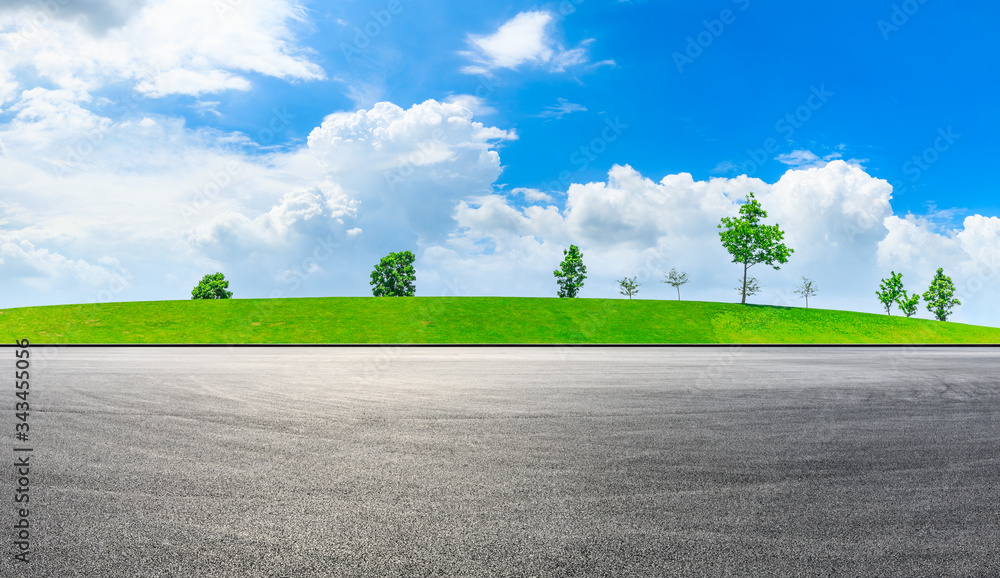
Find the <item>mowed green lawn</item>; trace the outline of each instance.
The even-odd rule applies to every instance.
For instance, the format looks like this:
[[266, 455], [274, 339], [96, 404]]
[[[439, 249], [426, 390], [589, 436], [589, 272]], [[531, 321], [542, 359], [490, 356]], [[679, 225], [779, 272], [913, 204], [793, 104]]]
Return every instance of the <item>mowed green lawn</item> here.
[[485, 297], [418, 297], [410, 298], [336, 297], [326, 298], [205, 300], [112, 303], [0, 309], [0, 333], [4, 342], [27, 338], [34, 343], [58, 344], [207, 343], [615, 343], [811, 343], [836, 344], [863, 343], [909, 344], [915, 343], [1000, 343], [1000, 329], [996, 328], [843, 311], [683, 301]]

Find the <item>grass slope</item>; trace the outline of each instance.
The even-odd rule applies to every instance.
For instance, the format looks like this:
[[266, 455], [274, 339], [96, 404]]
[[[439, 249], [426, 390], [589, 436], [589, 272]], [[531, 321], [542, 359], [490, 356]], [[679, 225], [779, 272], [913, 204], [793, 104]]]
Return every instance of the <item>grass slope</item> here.
[[1000, 343], [1000, 329], [996, 328], [843, 311], [683, 301], [485, 297], [430, 297], [398, 298], [336, 297], [329, 298], [202, 300], [140, 302], [52, 306], [0, 310], [0, 342], [12, 343], [19, 338], [47, 344], [88, 343], [603, 343], [814, 343], [840, 344], [861, 343]]

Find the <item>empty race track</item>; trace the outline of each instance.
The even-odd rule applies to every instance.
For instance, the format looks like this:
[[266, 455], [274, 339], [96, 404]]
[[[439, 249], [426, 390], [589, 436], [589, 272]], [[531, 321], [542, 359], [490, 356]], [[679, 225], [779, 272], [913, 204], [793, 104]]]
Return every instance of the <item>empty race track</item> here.
[[[10, 465], [2, 471], [3, 576], [495, 576], [999, 575], [1000, 567], [1000, 348], [979, 348], [499, 347], [161, 348], [52, 348], [33, 351], [31, 379], [31, 562], [27, 567], [13, 564], [16, 472]], [[14, 456], [14, 386], [0, 389], [5, 456]], [[14, 371], [13, 348], [0, 348], [0, 366]]]

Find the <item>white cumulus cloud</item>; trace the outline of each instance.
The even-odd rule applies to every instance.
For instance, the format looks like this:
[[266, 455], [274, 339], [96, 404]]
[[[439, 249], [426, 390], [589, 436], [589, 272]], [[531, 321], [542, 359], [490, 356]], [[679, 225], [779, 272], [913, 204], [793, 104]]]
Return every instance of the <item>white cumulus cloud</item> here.
[[0, 100], [11, 91], [9, 77], [18, 78], [14, 71], [27, 71], [81, 97], [108, 83], [130, 82], [139, 92], [154, 97], [176, 94], [196, 95], [227, 90], [247, 90], [251, 85], [245, 74], [256, 73], [286, 79], [312, 80], [324, 78], [324, 71], [297, 48], [290, 24], [303, 19], [303, 8], [289, 0], [245, 0], [241, 2], [205, 2], [201, 0], [151, 0], [131, 3], [93, 0], [85, 3], [19, 3], [17, 9], [0, 10], [0, 43], [5, 57], [0, 61]]
[[97, 301], [104, 293], [109, 296], [128, 287], [130, 274], [115, 260], [104, 257], [95, 260], [111, 267], [96, 265], [80, 258], [75, 259], [43, 247], [39, 247], [30, 241], [15, 234], [0, 230], [0, 268], [3, 272], [6, 283], [29, 291], [46, 293], [50, 299], [68, 298], [72, 295], [89, 295], [91, 301]]
[[549, 11], [528, 11], [520, 13], [500, 26], [495, 33], [487, 35], [469, 35], [467, 41], [471, 50], [460, 53], [476, 63], [462, 68], [462, 71], [471, 74], [485, 74], [496, 68], [503, 68], [514, 70], [526, 65], [543, 66], [554, 72], [561, 72], [567, 68], [587, 63], [588, 57], [585, 46], [593, 40], [585, 41], [575, 48], [567, 49], [553, 39], [554, 17]]
[[466, 196], [488, 194], [501, 171], [499, 153], [494, 149], [499, 143], [516, 138], [516, 134], [474, 121], [472, 111], [459, 103], [444, 103], [430, 100], [405, 109], [387, 102], [379, 103], [369, 110], [331, 115], [308, 137], [308, 146], [331, 181], [339, 183], [347, 194], [360, 202], [359, 226], [366, 231], [376, 230], [385, 231], [387, 245], [405, 239], [412, 243], [414, 233], [425, 239], [438, 239], [447, 233], [454, 204]]

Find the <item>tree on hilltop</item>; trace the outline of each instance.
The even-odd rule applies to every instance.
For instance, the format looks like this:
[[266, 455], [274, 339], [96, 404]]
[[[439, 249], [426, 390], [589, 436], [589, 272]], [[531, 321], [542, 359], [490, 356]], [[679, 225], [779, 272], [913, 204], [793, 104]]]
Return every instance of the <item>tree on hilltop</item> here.
[[206, 274], [192, 291], [192, 299], [228, 299], [232, 298], [233, 293], [228, 290], [229, 282], [220, 271], [214, 274]]
[[804, 276], [803, 275], [801, 285], [797, 286], [794, 292], [804, 297], [807, 309], [809, 307], [808, 300], [810, 296], [815, 296], [818, 292], [818, 288], [815, 286], [813, 281]]
[[678, 272], [674, 266], [669, 273], [665, 272], [666, 278], [661, 282], [674, 286], [677, 290], [678, 296], [678, 300], [680, 300], [680, 286], [689, 282], [687, 274], [683, 272]]
[[912, 317], [917, 311], [920, 299], [920, 295], [916, 292], [911, 296], [907, 295], [905, 289], [897, 302], [904, 315], [908, 318]]
[[637, 283], [637, 277], [633, 276], [632, 278], [626, 277], [617, 281], [620, 287], [620, 294], [628, 296], [631, 301], [632, 296], [638, 293], [641, 283]]
[[781, 268], [777, 265], [786, 263], [789, 257], [794, 251], [782, 243], [784, 236], [778, 225], [766, 225], [761, 222], [768, 216], [752, 192], [747, 195], [747, 201], [740, 206], [738, 217], [723, 217], [718, 227], [721, 231], [720, 236], [723, 245], [733, 257], [733, 262], [742, 264], [744, 269], [743, 274], [741, 303], [745, 304], [748, 293], [748, 270], [756, 264], [763, 263], [772, 266], [776, 271]]
[[557, 280], [558, 288], [557, 295], [561, 298], [575, 298], [584, 284], [586, 276], [587, 269], [582, 260], [583, 256], [578, 247], [572, 244], [569, 249], [564, 251], [564, 260], [560, 263], [560, 268], [553, 272]]
[[902, 274], [891, 271], [891, 276], [887, 279], [881, 279], [879, 290], [875, 294], [886, 310], [887, 315], [891, 315], [891, 307], [895, 304], [905, 295], [902, 282]]
[[939, 321], [947, 321], [947, 318], [951, 313], [954, 306], [961, 305], [960, 301], [954, 297], [955, 287], [950, 277], [944, 275], [943, 268], [939, 268], [936, 273], [928, 290], [923, 295], [928, 311], [932, 312]]
[[391, 253], [381, 259], [374, 269], [370, 276], [373, 295], [377, 297], [383, 296], [398, 297], [414, 296], [415, 290], [415, 270], [413, 266], [415, 255], [409, 251]]

